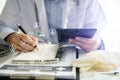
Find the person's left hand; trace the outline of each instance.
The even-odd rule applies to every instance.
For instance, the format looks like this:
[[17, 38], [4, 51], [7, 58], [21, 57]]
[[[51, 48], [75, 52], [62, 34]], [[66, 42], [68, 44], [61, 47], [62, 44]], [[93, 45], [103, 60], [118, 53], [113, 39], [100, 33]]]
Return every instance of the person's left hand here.
[[68, 41], [69, 43], [74, 44], [78, 46], [86, 51], [89, 51], [87, 52], [91, 51], [96, 50], [100, 47], [101, 41], [100, 37], [99, 37], [96, 35], [95, 35], [91, 38], [87, 38], [79, 37], [75, 37], [75, 39], [70, 38]]

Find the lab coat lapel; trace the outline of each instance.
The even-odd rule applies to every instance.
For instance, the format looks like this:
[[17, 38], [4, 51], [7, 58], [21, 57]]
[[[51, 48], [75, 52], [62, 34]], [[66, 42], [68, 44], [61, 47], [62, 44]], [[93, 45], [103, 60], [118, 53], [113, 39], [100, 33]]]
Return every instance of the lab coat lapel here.
[[47, 17], [45, 7], [44, 0], [35, 0], [35, 3], [38, 10], [37, 9], [38, 13], [38, 17], [39, 21], [38, 24], [39, 22], [39, 26], [41, 26], [41, 30], [43, 34], [47, 37], [49, 36], [48, 33], [49, 35], [49, 31]]
[[68, 20], [69, 14], [74, 3], [73, 0], [69, 1], [71, 0], [66, 0], [66, 4], [63, 9], [62, 18], [62, 28], [67, 28], [68, 22]]

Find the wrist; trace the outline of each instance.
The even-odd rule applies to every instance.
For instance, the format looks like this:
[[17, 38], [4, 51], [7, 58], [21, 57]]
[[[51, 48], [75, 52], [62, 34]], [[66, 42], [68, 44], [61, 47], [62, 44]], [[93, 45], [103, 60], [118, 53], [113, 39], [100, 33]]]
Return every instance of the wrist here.
[[10, 39], [12, 35], [16, 33], [17, 32], [12, 32], [14, 33], [11, 33], [4, 38], [4, 39], [7, 43], [9, 41], [9, 37]]
[[105, 50], [105, 46], [103, 40], [101, 40], [101, 43], [98, 49], [99, 50]]

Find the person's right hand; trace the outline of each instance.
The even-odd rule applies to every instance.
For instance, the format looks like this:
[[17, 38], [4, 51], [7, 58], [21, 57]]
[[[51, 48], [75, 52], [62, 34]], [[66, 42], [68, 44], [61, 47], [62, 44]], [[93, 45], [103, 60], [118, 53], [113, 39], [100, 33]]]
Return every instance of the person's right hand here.
[[28, 35], [25, 34], [21, 32], [17, 32], [19, 33], [13, 33], [9, 35], [6, 39], [6, 41], [9, 45], [10, 43], [10, 45], [14, 50], [22, 52], [26, 52], [34, 50], [34, 49], [38, 44], [38, 39], [35, 37]]

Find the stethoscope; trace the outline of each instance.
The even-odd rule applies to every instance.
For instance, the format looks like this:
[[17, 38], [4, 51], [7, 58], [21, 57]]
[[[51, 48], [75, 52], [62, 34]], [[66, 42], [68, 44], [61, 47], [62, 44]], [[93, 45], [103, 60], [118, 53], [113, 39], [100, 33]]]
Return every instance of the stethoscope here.
[[[39, 26], [40, 28], [40, 22], [39, 24], [40, 20], [39, 22], [39, 16], [37, 6], [35, 2], [34, 6], [35, 4], [35, 9], [36, 19], [35, 26]], [[52, 29], [50, 31], [51, 36], [52, 35], [56, 34], [56, 30]], [[79, 0], [73, 0], [76, 6], [79, 6]], [[36, 34], [34, 35], [39, 36], [40, 36], [40, 31], [35, 32]]]

